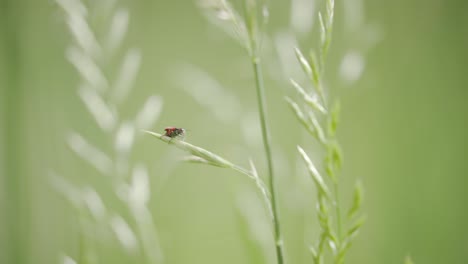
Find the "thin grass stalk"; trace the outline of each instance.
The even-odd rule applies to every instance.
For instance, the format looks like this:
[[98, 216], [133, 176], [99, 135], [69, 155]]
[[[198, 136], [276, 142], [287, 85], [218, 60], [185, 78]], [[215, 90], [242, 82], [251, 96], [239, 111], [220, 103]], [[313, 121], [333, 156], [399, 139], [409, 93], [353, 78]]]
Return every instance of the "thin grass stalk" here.
[[278, 214], [278, 205], [276, 199], [275, 181], [271, 147], [271, 140], [269, 130], [267, 114], [266, 96], [260, 56], [259, 54], [261, 49], [260, 45], [263, 33], [259, 25], [259, 23], [263, 24], [267, 22], [262, 9], [262, 17], [259, 16], [259, 10], [265, 6], [258, 7], [262, 4], [261, 1], [248, 1], [243, 1], [245, 21], [247, 31], [249, 39], [249, 53], [253, 69], [257, 96], [257, 102], [261, 127], [262, 138], [264, 146], [267, 163], [268, 173], [268, 185], [271, 196], [271, 200], [273, 219], [276, 255], [278, 264], [284, 264], [283, 243], [281, 233], [280, 222]]
[[280, 264], [284, 264], [283, 248], [283, 244], [281, 235], [280, 222], [278, 215], [278, 205], [276, 201], [276, 194], [274, 178], [274, 170], [272, 160], [271, 141], [268, 128], [268, 124], [266, 110], [266, 100], [264, 83], [260, 58], [254, 53], [252, 57], [252, 64], [254, 71], [254, 75], [256, 87], [257, 97], [263, 142], [267, 161], [268, 171], [268, 184], [271, 195], [271, 199], [273, 218], [275, 241], [277, 261]]

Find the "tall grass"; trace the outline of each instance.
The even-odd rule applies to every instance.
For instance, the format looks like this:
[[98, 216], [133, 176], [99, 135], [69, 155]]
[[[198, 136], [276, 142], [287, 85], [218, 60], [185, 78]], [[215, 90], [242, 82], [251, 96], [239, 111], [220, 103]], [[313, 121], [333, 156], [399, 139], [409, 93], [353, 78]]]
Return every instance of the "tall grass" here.
[[[302, 99], [300, 104], [287, 97], [286, 100], [298, 120], [309, 134], [324, 148], [326, 153], [321, 166], [316, 166], [317, 162], [313, 161], [302, 147], [298, 146], [298, 150], [306, 165], [310, 175], [317, 188], [317, 217], [321, 231], [316, 241], [309, 246], [315, 264], [324, 263], [344, 263], [346, 254], [351, 246], [354, 239], [364, 222], [364, 217], [360, 216], [363, 192], [361, 184], [356, 184], [352, 204], [344, 215], [345, 209], [340, 196], [342, 192], [340, 184], [342, 161], [342, 150], [336, 135], [339, 122], [340, 103], [338, 98], [334, 98], [331, 92], [326, 89], [324, 73], [332, 39], [334, 20], [334, 10], [335, 4], [334, 0], [325, 0], [325, 11], [318, 13], [320, 29], [319, 47], [310, 51], [307, 56], [297, 47], [295, 51], [298, 62], [308, 80], [308, 86], [312, 87], [312, 92], [306, 89], [292, 78], [290, 82]], [[327, 246], [331, 252], [330, 260], [326, 259]], [[323, 171], [327, 177], [323, 177]]]
[[[128, 27], [129, 15], [127, 10], [116, 7], [114, 1], [107, 1], [86, 5], [78, 0], [56, 0], [64, 11], [69, 31], [74, 38], [65, 56], [76, 69], [81, 81], [78, 92], [84, 107], [95, 121], [93, 125], [99, 129], [109, 141], [112, 148], [104, 150], [84, 136], [78, 128], [69, 135], [68, 142], [71, 150], [103, 176], [110, 176], [116, 195], [131, 213], [134, 228], [122, 214], [106, 207], [106, 199], [91, 185], [80, 187], [70, 184], [61, 177], [54, 177], [54, 183], [76, 208], [83, 236], [77, 256], [65, 256], [63, 263], [100, 263], [99, 256], [92, 233], [98, 227], [109, 226], [116, 238], [129, 253], [139, 249], [144, 254], [146, 263], [163, 263], [164, 260], [153, 217], [147, 205], [150, 197], [148, 169], [141, 163], [132, 163], [130, 157], [134, 143], [144, 132], [189, 154], [185, 161], [232, 170], [251, 179], [264, 201], [271, 224], [274, 241], [276, 262], [280, 264], [287, 263], [283, 238], [283, 230], [278, 204], [281, 197], [276, 185], [279, 174], [275, 174], [266, 94], [271, 88], [264, 85], [262, 45], [267, 41], [265, 29], [269, 15], [266, 1], [256, 0], [243, 0], [238, 12], [228, 1], [218, 0], [200, 2], [209, 19], [224, 28], [244, 47], [252, 68], [252, 85], [254, 86], [267, 171], [259, 173], [251, 160], [251, 168], [247, 169], [217, 154], [179, 139], [170, 137], [150, 131], [161, 110], [162, 100], [157, 96], [150, 96], [134, 119], [122, 120], [119, 110], [132, 89], [132, 85], [139, 68], [141, 56], [137, 49], [126, 50], [115, 79], [111, 79], [108, 74], [112, 69], [107, 62], [114, 60], [120, 50]], [[291, 78], [291, 84], [302, 100], [297, 102], [287, 96], [285, 104], [290, 106], [299, 123], [326, 151], [322, 162], [312, 159], [303, 147], [297, 146], [298, 154], [304, 163], [316, 188], [317, 204], [315, 211], [319, 225], [319, 235], [315, 241], [308, 241], [313, 263], [344, 263], [345, 257], [364, 221], [360, 211], [362, 206], [363, 190], [361, 184], [356, 184], [355, 191], [348, 208], [343, 204], [341, 195], [346, 187], [341, 185], [342, 151], [336, 135], [339, 123], [340, 104], [327, 87], [325, 76], [328, 55], [331, 49], [334, 20], [335, 0], [325, 0], [325, 9], [318, 14], [320, 33], [318, 48], [305, 53], [299, 48], [291, 49], [307, 79], [306, 84]], [[91, 26], [90, 17], [101, 17], [107, 23], [102, 35]], [[252, 234], [257, 226], [248, 215], [243, 215], [242, 219], [250, 225]], [[262, 179], [268, 179], [266, 185]]]
[[[265, 1], [242, 1], [242, 7], [243, 15], [241, 15], [226, 1], [210, 1], [205, 2], [200, 2], [205, 11], [214, 11], [214, 19], [219, 18], [228, 21], [232, 24], [233, 33], [248, 53], [254, 74], [254, 81], [256, 89], [257, 103], [263, 142], [268, 171], [268, 188], [270, 195], [270, 199], [264, 199], [268, 202], [268, 206], [271, 210], [277, 261], [280, 264], [284, 263], [283, 243], [281, 235], [280, 222], [276, 193], [273, 160], [272, 155], [270, 133], [268, 124], [266, 99], [262, 66], [261, 61], [261, 50], [264, 32], [263, 31], [268, 19], [268, 10]], [[220, 166], [235, 168], [230, 163], [224, 164], [224, 159], [219, 162], [209, 156], [199, 155], [205, 151], [202, 149], [201, 153], [191, 151], [192, 147], [187, 149], [193, 154], [210, 164]], [[177, 146], [183, 148], [187, 143], [178, 143]], [[256, 182], [261, 183], [260, 178], [256, 177]], [[265, 197], [266, 191], [261, 188], [262, 193]], [[152, 134], [162, 138], [160, 134]], [[246, 172], [245, 174], [254, 174]], [[217, 157], [215, 154], [209, 153], [213, 155]]]
[[[342, 153], [340, 145], [336, 137], [336, 133], [339, 122], [340, 103], [338, 99], [333, 97], [326, 88], [324, 76], [327, 58], [332, 40], [335, 4], [333, 0], [325, 0], [325, 11], [318, 13], [318, 20], [320, 28], [320, 35], [319, 48], [310, 52], [306, 57], [299, 48], [294, 49], [297, 59], [313, 90], [309, 91], [292, 78], [291, 83], [302, 99], [301, 105], [287, 97], [286, 101], [290, 106], [298, 120], [316, 141], [320, 142], [326, 153], [322, 166], [318, 167], [302, 147], [297, 146], [299, 153], [307, 167], [310, 175], [317, 188], [317, 217], [320, 224], [320, 234], [316, 241], [309, 246], [314, 262], [318, 264], [326, 262], [343, 263], [354, 238], [364, 222], [364, 218], [360, 216], [363, 192], [361, 184], [356, 184], [352, 203], [346, 213], [340, 198], [340, 173], [342, 165]], [[237, 12], [228, 1], [200, 1], [202, 7], [210, 19], [233, 35], [246, 50], [251, 60], [255, 85], [257, 93], [257, 102], [262, 136], [267, 164], [268, 185], [271, 196], [271, 201], [273, 229], [275, 240], [277, 263], [281, 264], [285, 262], [279, 215], [278, 211], [270, 135], [267, 114], [266, 90], [262, 73], [261, 54], [262, 42], [265, 34], [264, 30], [268, 17], [268, 10], [265, 2], [256, 0], [243, 0], [242, 5], [242, 13]], [[213, 162], [213, 158], [203, 156], [199, 153], [194, 153], [205, 163], [225, 167], [233, 167], [222, 158], [222, 162]], [[174, 144], [194, 154], [192, 150], [185, 147], [188, 143], [180, 143]], [[331, 250], [331, 261], [325, 259], [327, 247]], [[162, 139], [160, 134], [152, 134]], [[172, 140], [164, 140], [172, 143]], [[327, 177], [323, 177], [323, 171]]]
[[[141, 136], [140, 130], [151, 128], [157, 120], [162, 108], [162, 99], [155, 95], [149, 97], [132, 119], [124, 119], [121, 110], [129, 95], [133, 90], [133, 84], [140, 67], [141, 57], [140, 51], [134, 48], [126, 49], [124, 43], [127, 34], [130, 14], [128, 10], [117, 5], [117, 1], [92, 1], [88, 4], [79, 0], [57, 0], [57, 4], [63, 9], [65, 21], [73, 40], [66, 51], [66, 57], [78, 74], [80, 82], [76, 91], [83, 104], [82, 113], [89, 116], [95, 121], [86, 125], [94, 127], [103, 135], [107, 142], [93, 142], [83, 134], [84, 127], [74, 127], [66, 139], [70, 149], [77, 157], [90, 165], [101, 176], [107, 179], [114, 192], [114, 197], [105, 194], [91, 183], [85, 183], [83, 187], [71, 183], [54, 173], [52, 180], [59, 192], [63, 193], [76, 210], [80, 230], [78, 248], [73, 254], [64, 254], [63, 263], [103, 263], [99, 249], [100, 234], [112, 234], [129, 255], [137, 256], [140, 251], [146, 263], [162, 263], [163, 257], [153, 217], [148, 207], [151, 191], [149, 187], [149, 172], [145, 165], [131, 159], [132, 149], [135, 143]], [[106, 206], [116, 199], [127, 209], [120, 211]], [[126, 215], [130, 212], [130, 219]]]

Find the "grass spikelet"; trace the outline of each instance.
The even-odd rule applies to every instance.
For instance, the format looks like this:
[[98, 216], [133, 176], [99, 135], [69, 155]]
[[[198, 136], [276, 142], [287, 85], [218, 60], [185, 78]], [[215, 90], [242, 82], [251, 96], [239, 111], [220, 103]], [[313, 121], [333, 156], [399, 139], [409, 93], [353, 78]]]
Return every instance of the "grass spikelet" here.
[[131, 49], [127, 51], [127, 52], [121, 64], [118, 75], [117, 79], [115, 82], [115, 87], [112, 92], [112, 102], [118, 104], [122, 103], [122, 102], [128, 95], [132, 88], [141, 63], [141, 54], [139, 50], [135, 49]]
[[297, 82], [292, 79], [290, 81], [294, 88], [296, 88], [296, 90], [302, 97], [305, 102], [313, 109], [318, 111], [323, 114], [327, 114], [327, 111], [323, 105], [321, 105], [317, 97], [318, 96], [311, 96], [305, 92], [305, 91]]
[[78, 91], [79, 96], [87, 108], [89, 112], [93, 117], [100, 128], [104, 131], [109, 132], [115, 127], [116, 123], [116, 117], [115, 113], [111, 110], [109, 106], [98, 93], [96, 90], [86, 86], [81, 86]]
[[149, 131], [142, 131], [153, 136], [157, 138], [166, 143], [175, 145], [179, 149], [186, 151], [195, 156], [207, 161], [207, 162], [215, 164], [219, 167], [229, 168], [233, 168], [234, 164], [219, 156], [211, 152], [199, 147], [193, 145], [184, 141], [168, 137], [158, 133]]
[[128, 29], [129, 21], [129, 15], [128, 11], [120, 7], [113, 15], [110, 24], [110, 28], [105, 41], [105, 46], [109, 51], [109, 53], [113, 55], [115, 51], [120, 45], [124, 39]]
[[349, 219], [351, 219], [355, 217], [359, 210], [360, 210], [363, 198], [363, 188], [361, 183], [359, 182], [357, 183], [356, 183], [354, 192], [353, 197], [353, 201], [351, 206], [349, 210], [347, 215]]
[[285, 98], [289, 106], [293, 111], [297, 119], [307, 130], [310, 134], [314, 136], [316, 135], [316, 131], [313, 126], [310, 122], [305, 116], [298, 104], [288, 97]]
[[137, 249], [138, 245], [138, 241], [135, 234], [134, 233], [126, 221], [120, 216], [116, 215], [110, 218], [110, 224], [112, 229], [115, 234], [117, 239], [121, 244], [123, 248], [132, 253]]
[[150, 129], [158, 119], [162, 111], [163, 105], [163, 101], [161, 97], [153, 95], [148, 98], [141, 109], [137, 114], [135, 118], [135, 125], [137, 129], [144, 130]]
[[300, 64], [302, 69], [307, 76], [310, 80], [314, 80], [314, 73], [313, 75], [312, 69], [308, 61], [299, 48], [295, 48], [295, 51], [296, 57]]
[[330, 192], [325, 184], [325, 183], [322, 177], [314, 165], [309, 157], [305, 152], [300, 146], [297, 146], [297, 148], [307, 166], [309, 172], [311, 176], [311, 177], [317, 186], [318, 188], [319, 193], [326, 198], [330, 197]]
[[86, 141], [87, 140], [77, 133], [71, 133], [68, 138], [68, 142], [70, 149], [76, 153], [79, 157], [87, 162], [99, 171], [101, 174], [108, 175], [110, 174], [113, 166], [112, 160], [102, 151], [98, 149], [93, 145]]

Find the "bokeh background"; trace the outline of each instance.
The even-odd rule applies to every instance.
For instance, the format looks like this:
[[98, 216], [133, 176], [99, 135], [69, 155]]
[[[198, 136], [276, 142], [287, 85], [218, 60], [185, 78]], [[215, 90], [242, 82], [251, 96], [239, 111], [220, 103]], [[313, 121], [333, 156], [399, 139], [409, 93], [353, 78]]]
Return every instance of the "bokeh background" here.
[[[365, 188], [364, 210], [367, 221], [350, 252], [347, 263], [400, 263], [409, 254], [416, 263], [468, 263], [468, 213], [466, 189], [468, 185], [468, 86], [468, 2], [459, 0], [395, 1], [372, 0], [356, 1], [336, 1], [336, 24], [327, 70], [327, 83], [333, 95], [341, 97], [342, 113], [338, 137], [344, 149], [344, 171], [342, 176], [343, 204], [349, 204], [354, 181], [359, 178]], [[127, 253], [103, 223], [93, 225], [94, 231], [82, 236], [77, 211], [52, 184], [52, 172], [78, 188], [88, 186], [96, 190], [108, 211], [121, 215], [134, 228], [129, 212], [117, 198], [110, 178], [102, 175], [70, 150], [65, 140], [70, 132], [79, 132], [100, 148], [111, 149], [112, 140], [98, 129], [77, 94], [80, 76], [65, 58], [65, 50], [73, 42], [65, 23], [64, 12], [54, 1], [20, 0], [1, 0], [0, 8], [0, 263], [59, 263], [65, 254], [77, 259], [84, 240], [98, 254], [98, 263], [143, 263], [145, 258], [141, 251]], [[261, 175], [265, 170], [251, 69], [243, 48], [220, 29], [209, 23], [194, 1], [121, 1], [114, 4], [129, 10], [130, 20], [127, 36], [115, 56], [117, 65], [126, 49], [133, 47], [141, 50], [142, 63], [131, 92], [119, 109], [120, 118], [131, 120], [149, 96], [156, 95], [163, 99], [162, 113], [151, 129], [160, 132], [167, 126], [177, 126], [189, 129], [187, 141], [211, 150], [246, 167], [252, 157]], [[261, 206], [255, 207], [259, 196], [250, 180], [231, 171], [205, 166], [175, 162], [184, 154], [151, 137], [139, 135], [133, 146], [131, 163], [143, 162], [149, 169], [151, 196], [148, 207], [152, 215], [166, 263], [273, 263], [273, 245], [267, 235], [266, 256], [250, 240], [239, 208], [252, 208], [258, 224], [256, 230], [269, 228]], [[317, 224], [314, 213], [315, 191], [298, 158], [295, 148], [297, 144], [304, 145], [319, 160], [322, 153], [297, 122], [283, 100], [284, 95], [298, 97], [287, 81], [287, 74], [297, 74], [297, 65], [278, 59], [277, 46], [288, 47], [290, 33], [297, 37], [299, 45], [305, 50], [315, 45], [318, 37], [316, 12], [324, 5], [318, 0], [309, 16], [307, 7], [296, 8], [296, 26], [291, 25], [290, 1], [270, 1], [270, 21], [265, 48], [266, 83], [277, 172], [287, 263], [312, 263], [306, 245], [315, 240]], [[351, 71], [351, 81], [342, 78], [342, 58], [351, 52], [362, 55], [365, 61], [351, 60], [351, 66], [365, 65], [362, 75]]]

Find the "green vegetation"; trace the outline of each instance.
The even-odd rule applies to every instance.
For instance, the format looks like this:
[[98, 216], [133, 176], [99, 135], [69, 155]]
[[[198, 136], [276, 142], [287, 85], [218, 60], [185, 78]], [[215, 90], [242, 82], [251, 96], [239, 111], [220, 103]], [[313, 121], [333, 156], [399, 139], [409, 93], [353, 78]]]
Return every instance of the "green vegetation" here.
[[[467, 258], [465, 223], [468, 219], [466, 190], [467, 106], [466, 54], [468, 18], [462, 3], [454, 0], [419, 3], [405, 1], [319, 0], [262, 1], [258, 0], [134, 1], [106, 0], [3, 0], [0, 6], [0, 129], [0, 263], [24, 264], [67, 263], [91, 264], [110, 263], [256, 263], [385, 263], [464, 263]], [[170, 138], [163, 136], [165, 126], [185, 128], [185, 138]]]

